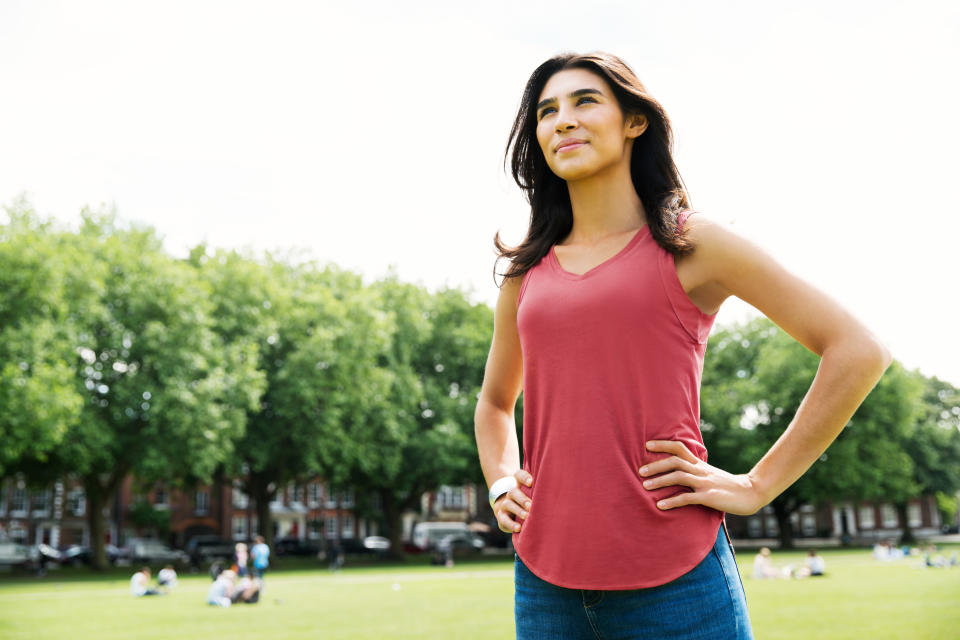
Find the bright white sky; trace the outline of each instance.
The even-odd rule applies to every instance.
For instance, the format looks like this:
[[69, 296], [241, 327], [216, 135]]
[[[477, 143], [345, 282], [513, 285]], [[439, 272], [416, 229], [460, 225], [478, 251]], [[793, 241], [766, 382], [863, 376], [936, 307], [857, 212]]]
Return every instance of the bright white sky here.
[[[671, 116], [676, 134], [676, 160], [697, 208], [728, 221], [800, 275], [841, 301], [880, 335], [903, 363], [960, 384], [960, 355], [957, 241], [960, 236], [958, 197], [960, 2], [644, 2], [453, 2], [166, 2], [3, 0], [0, 7], [0, 203], [8, 205], [22, 193], [41, 212], [75, 224], [84, 205], [115, 204], [121, 217], [155, 226], [176, 255], [202, 240], [217, 248], [300, 249], [376, 279], [393, 264], [404, 280], [469, 288], [477, 301], [495, 302], [492, 237], [498, 229], [512, 243], [523, 239], [528, 208], [502, 168], [503, 147], [526, 79], [537, 63], [560, 51], [608, 50], [624, 58]], [[744, 318], [752, 310], [735, 300], [721, 310], [720, 323]]]

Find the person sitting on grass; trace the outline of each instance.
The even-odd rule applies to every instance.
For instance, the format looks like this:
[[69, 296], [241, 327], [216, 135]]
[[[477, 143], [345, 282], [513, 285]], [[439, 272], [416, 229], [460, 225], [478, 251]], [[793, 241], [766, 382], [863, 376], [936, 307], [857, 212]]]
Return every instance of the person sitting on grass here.
[[825, 561], [822, 556], [818, 555], [815, 550], [810, 549], [805, 560], [805, 564], [797, 569], [793, 576], [796, 578], [804, 578], [812, 576], [823, 576], [825, 571]]
[[261, 581], [256, 578], [243, 577], [240, 581], [231, 597], [232, 603], [256, 604], [259, 600], [261, 585]]
[[780, 577], [780, 573], [773, 565], [770, 557], [772, 553], [768, 547], [762, 547], [754, 558], [753, 571], [753, 577], [757, 579], [770, 579]]
[[231, 606], [236, 576], [234, 571], [227, 569], [220, 573], [208, 591], [206, 600], [207, 604], [227, 608]]
[[151, 575], [151, 570], [147, 567], [143, 567], [131, 577], [130, 586], [131, 594], [136, 597], [155, 595], [161, 595], [158, 590], [149, 588], [149, 584]]
[[167, 590], [174, 588], [177, 584], [177, 574], [172, 565], [168, 565], [159, 571], [157, 580], [160, 587]]

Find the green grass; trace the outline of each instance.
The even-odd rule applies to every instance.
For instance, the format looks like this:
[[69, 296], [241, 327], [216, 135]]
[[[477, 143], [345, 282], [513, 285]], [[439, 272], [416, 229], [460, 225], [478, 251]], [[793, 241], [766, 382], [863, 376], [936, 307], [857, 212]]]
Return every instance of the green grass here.
[[[97, 577], [85, 570], [57, 570], [45, 578], [5, 577], [0, 582], [0, 638], [7, 640], [32, 639], [108, 640], [117, 639], [276, 639], [443, 638], [492, 640], [514, 638], [512, 560], [489, 560], [459, 563], [452, 570], [421, 565], [347, 568], [337, 574], [304, 566], [268, 575], [266, 590], [259, 605], [217, 609], [203, 604], [209, 580], [205, 575], [183, 575], [177, 590], [165, 597], [133, 599], [128, 593], [128, 569]], [[887, 564], [875, 562], [867, 550], [825, 550], [828, 576], [816, 579], [764, 581], [750, 579], [753, 552], [743, 551], [737, 555], [757, 640], [872, 638], [943, 640], [960, 637], [960, 569], [921, 569], [913, 559]], [[775, 565], [802, 561], [803, 553], [774, 552]]]

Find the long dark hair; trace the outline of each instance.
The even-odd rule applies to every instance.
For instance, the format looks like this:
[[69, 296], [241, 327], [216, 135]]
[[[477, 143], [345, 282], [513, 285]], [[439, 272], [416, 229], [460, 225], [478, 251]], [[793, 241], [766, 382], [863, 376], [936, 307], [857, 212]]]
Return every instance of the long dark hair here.
[[566, 53], [551, 58], [539, 66], [529, 78], [506, 146], [505, 159], [509, 156], [512, 175], [531, 205], [530, 222], [526, 238], [517, 248], [504, 245], [498, 232], [493, 239], [499, 258], [511, 261], [505, 277], [520, 276], [537, 264], [553, 245], [569, 234], [574, 221], [567, 183], [549, 168], [537, 141], [536, 105], [543, 88], [551, 76], [561, 70], [579, 68], [594, 72], [608, 82], [625, 116], [644, 114], [649, 126], [633, 143], [630, 172], [634, 187], [643, 205], [652, 237], [664, 249], [678, 256], [693, 251], [693, 246], [678, 229], [677, 214], [690, 207], [689, 197], [672, 157], [673, 136], [669, 120], [662, 106], [648, 92], [630, 68], [618, 57], [601, 51], [585, 54]]

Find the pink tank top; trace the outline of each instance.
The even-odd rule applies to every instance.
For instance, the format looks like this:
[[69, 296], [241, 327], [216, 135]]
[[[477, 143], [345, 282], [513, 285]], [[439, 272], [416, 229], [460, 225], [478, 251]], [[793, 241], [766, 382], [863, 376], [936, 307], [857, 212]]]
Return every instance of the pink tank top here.
[[[533, 475], [533, 486], [523, 488], [534, 503], [520, 533], [512, 536], [518, 556], [535, 575], [559, 587], [598, 590], [619, 590], [651, 587], [669, 582], [694, 568], [713, 547], [724, 513], [695, 504], [661, 512], [656, 501], [689, 489], [677, 486], [645, 490], [638, 468], [667, 454], [647, 452], [646, 440], [673, 439], [682, 441], [693, 454], [706, 462], [707, 455], [699, 428], [699, 392], [706, 341], [716, 315], [705, 315], [691, 302], [678, 280], [672, 254], [660, 248], [644, 225], [619, 253], [580, 276], [562, 269], [553, 250], [524, 275], [519, 294], [517, 321], [524, 366], [523, 468]], [[680, 215], [681, 226], [689, 212]]]

